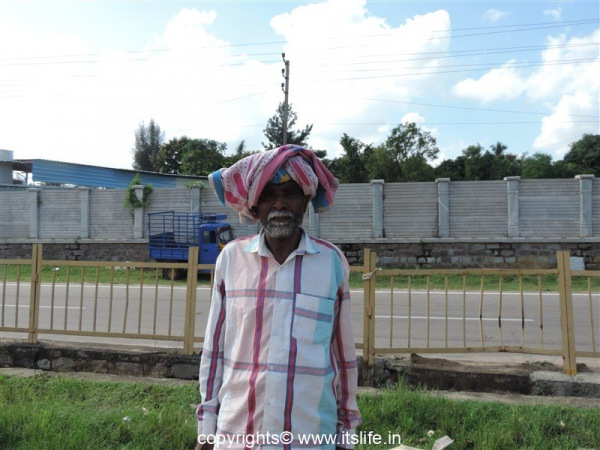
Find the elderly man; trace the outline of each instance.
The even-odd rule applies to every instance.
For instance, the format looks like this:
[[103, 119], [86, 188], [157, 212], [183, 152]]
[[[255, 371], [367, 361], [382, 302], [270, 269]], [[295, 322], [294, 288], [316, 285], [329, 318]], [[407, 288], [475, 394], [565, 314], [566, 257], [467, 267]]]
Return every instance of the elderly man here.
[[200, 386], [202, 401], [198, 408], [198, 448], [226, 447], [231, 448], [352, 448], [351, 437], [361, 420], [356, 401], [357, 366], [351, 324], [348, 265], [342, 253], [329, 242], [309, 237], [300, 226], [310, 200], [317, 211], [323, 211], [332, 205], [338, 182], [312, 151], [290, 145], [244, 158], [228, 169], [222, 169], [209, 176], [210, 184], [221, 202], [235, 208], [243, 218], [261, 222], [263, 229], [260, 234], [236, 240], [225, 247], [216, 264], [214, 287], [200, 368]]

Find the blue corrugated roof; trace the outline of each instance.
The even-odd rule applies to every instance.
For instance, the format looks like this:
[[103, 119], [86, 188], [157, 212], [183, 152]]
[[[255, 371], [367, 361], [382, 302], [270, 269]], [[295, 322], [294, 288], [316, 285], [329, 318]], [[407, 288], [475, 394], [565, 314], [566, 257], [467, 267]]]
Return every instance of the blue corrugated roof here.
[[155, 187], [173, 187], [180, 186], [185, 183], [206, 179], [206, 177], [165, 174], [125, 169], [120, 169], [40, 159], [32, 159], [28, 160], [15, 160], [15, 166], [28, 166], [33, 176], [33, 182], [39, 182], [69, 184], [80, 186], [114, 188], [127, 188], [136, 173], [140, 174], [143, 184], [151, 184]]

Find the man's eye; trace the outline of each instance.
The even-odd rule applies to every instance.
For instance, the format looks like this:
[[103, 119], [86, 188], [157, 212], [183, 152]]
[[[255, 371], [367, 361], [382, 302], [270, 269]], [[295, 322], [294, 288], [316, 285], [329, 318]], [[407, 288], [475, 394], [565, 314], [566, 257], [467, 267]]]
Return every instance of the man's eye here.
[[299, 197], [303, 195], [303, 192], [300, 190], [291, 188], [284, 191], [284, 195], [285, 195], [288, 197]]

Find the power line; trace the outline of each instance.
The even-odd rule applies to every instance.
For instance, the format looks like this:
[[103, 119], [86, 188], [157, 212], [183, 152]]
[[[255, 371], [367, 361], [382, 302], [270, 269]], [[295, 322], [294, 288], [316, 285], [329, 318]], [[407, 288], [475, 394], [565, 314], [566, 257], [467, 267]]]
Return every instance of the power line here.
[[[530, 124], [543, 124], [543, 121], [508, 121], [496, 122], [491, 122], [425, 122], [419, 125], [429, 126], [430, 125], [507, 125]], [[355, 125], [376, 126], [389, 125], [389, 123], [365, 122], [319, 122], [319, 124], [328, 125]], [[553, 123], [597, 123], [597, 121], [591, 120], [585, 120], [581, 121], [577, 120], [578, 121], [553, 121]]]
[[[363, 97], [362, 100], [367, 100], [380, 102], [397, 103], [402, 104], [424, 106], [441, 108], [454, 109], [470, 110], [490, 112], [495, 112], [519, 114], [534, 115], [547, 115], [551, 112], [518, 111], [516, 110], [508, 110], [491, 108], [471, 107], [452, 105], [443, 105], [409, 101], [389, 100], [385, 99], [369, 98]], [[567, 117], [580, 117], [599, 118], [595, 115], [587, 115], [571, 114]]]
[[[465, 70], [456, 70], [434, 71], [400, 74], [381, 75], [363, 76], [357, 77], [335, 78], [312, 80], [306, 80], [298, 81], [298, 83], [317, 83], [321, 82], [344, 81], [360, 80], [380, 78], [394, 78], [425, 75], [432, 75], [452, 73], [459, 73], [475, 71], [483, 71], [497, 69], [499, 67], [484, 67], [480, 68], [476, 68]], [[566, 61], [560, 61], [558, 62], [550, 62], [530, 64], [531, 63], [525, 63], [517, 67], [535, 67], [544, 66], [572, 64], [572, 61], [564, 62]], [[596, 61], [596, 59], [590, 59], [588, 60], [577, 60], [580, 64], [587, 63], [592, 63]], [[422, 68], [414, 68], [418, 70]]]
[[[599, 19], [582, 19], [578, 20], [557, 22], [544, 22], [529, 24], [501, 25], [502, 26], [478, 27], [437, 30], [425, 30], [429, 33], [433, 33], [483, 29], [490, 30], [504, 28], [511, 28], [509, 29], [451, 36], [445, 36], [430, 38], [430, 40], [478, 36], [488, 34], [494, 34], [511, 32], [516, 31], [516, 32], [559, 27], [568, 25], [572, 26], [585, 25], [595, 23], [599, 23]], [[70, 58], [100, 56], [100, 52], [73, 54], [55, 55], [38, 55], [10, 58], [1, 58], [0, 61], [19, 61], [33, 59]], [[205, 46], [199, 46], [195, 49], [211, 49], [237, 47], [282, 44], [286, 44], [288, 41], [268, 41], [266, 42], [255, 42], [228, 44]], [[321, 38], [320, 40], [361, 39], [372, 37], [393, 36], [394, 32], [390, 32], [383, 34], [365, 35], [334, 37]], [[172, 49], [168, 48], [162, 48], [158, 49], [131, 50], [119, 52], [125, 54], [140, 54], [166, 52]], [[230, 55], [233, 57], [278, 55], [282, 52], [269, 52], [267, 53]], [[320, 50], [331, 50], [345, 48], [357, 48], [356, 44], [350, 46], [326, 47], [321, 47]], [[360, 46], [367, 46], [373, 44], [361, 44]], [[303, 51], [314, 51], [310, 49]]]
[[[550, 64], [555, 62], [566, 63], [589, 62], [600, 61], [600, 59], [592, 58], [578, 58], [580, 59], [575, 59], [552, 61], [538, 60], [505, 62], [501, 61], [497, 62], [490, 62], [474, 64], [461, 64], [441, 65], [437, 65], [433, 68], [469, 67], [474, 68], [484, 66], [488, 67], [491, 65], [501, 65], [501, 68], [509, 68], [525, 66], [530, 66], [531, 64], [542, 65]], [[389, 70], [421, 70], [429, 67], [426, 66], [413, 66], [395, 67], [393, 66], [389, 68], [355, 69], [351, 70], [354, 72], [375, 72]], [[348, 72], [348, 70], [342, 69], [337, 70], [317, 71], [305, 71], [303, 74]]]
[[[312, 65], [312, 67], [347, 66], [354, 65], [377, 64], [392, 62], [417, 61], [426, 60], [452, 58], [478, 56], [507, 53], [526, 52], [541, 50], [564, 48], [574, 48], [594, 46], [600, 46], [600, 42], [593, 43], [571, 44], [565, 44], [542, 46], [506, 47], [501, 47], [486, 49], [459, 50], [451, 52], [424, 52], [384, 54], [374, 55], [360, 55], [352, 57], [353, 62], [342, 63], [336, 62], [329, 64]], [[418, 58], [393, 59], [366, 61], [355, 61], [356, 59], [389, 56], [406, 56], [408, 55], [429, 55], [429, 56]], [[327, 57], [322, 58], [298, 59], [301, 61], [311, 61], [325, 59], [329, 61], [333, 58]]]

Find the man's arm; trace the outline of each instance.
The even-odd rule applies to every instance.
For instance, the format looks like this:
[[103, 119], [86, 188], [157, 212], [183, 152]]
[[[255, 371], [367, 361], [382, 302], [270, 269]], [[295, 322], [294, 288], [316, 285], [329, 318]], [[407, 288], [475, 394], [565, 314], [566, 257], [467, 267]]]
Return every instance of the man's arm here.
[[338, 291], [338, 300], [339, 307], [334, 328], [335, 332], [332, 342], [332, 346], [338, 368], [338, 382], [337, 386], [338, 416], [337, 428], [338, 436], [336, 448], [353, 448], [354, 446], [348, 442], [348, 437], [354, 435], [356, 427], [361, 424], [361, 416], [356, 401], [357, 382], [358, 374], [354, 339], [352, 331], [351, 304], [348, 279], [349, 275], [349, 270], [346, 260], [342, 256], [344, 265], [343, 272], [343, 280]]
[[217, 416], [219, 408], [218, 395], [221, 386], [223, 375], [223, 346], [225, 331], [226, 299], [224, 281], [221, 272], [222, 258], [219, 257], [215, 271], [215, 280], [205, 336], [200, 366], [199, 381], [202, 402], [197, 408], [198, 426], [198, 439], [216, 434]]

